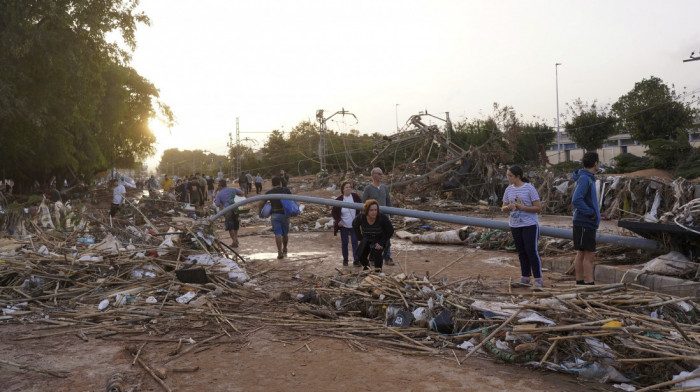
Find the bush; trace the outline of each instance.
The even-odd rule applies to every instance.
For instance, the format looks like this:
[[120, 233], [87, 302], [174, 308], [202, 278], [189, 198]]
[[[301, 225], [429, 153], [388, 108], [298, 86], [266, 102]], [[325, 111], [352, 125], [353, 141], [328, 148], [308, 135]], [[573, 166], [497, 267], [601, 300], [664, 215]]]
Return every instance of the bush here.
[[700, 150], [695, 149], [691, 152], [688, 157], [679, 164], [676, 175], [683, 178], [688, 179], [692, 179], [700, 177]]
[[635, 155], [628, 153], [621, 153], [613, 159], [614, 165], [612, 172], [617, 173], [626, 173], [652, 168], [652, 162], [649, 158], [645, 157], [639, 157]]
[[687, 139], [675, 140], [654, 139], [646, 142], [649, 148], [646, 153], [646, 155], [653, 157], [653, 168], [673, 170], [679, 165], [678, 164], [686, 159], [692, 151], [692, 147], [691, 146]]
[[574, 170], [583, 168], [583, 164], [579, 161], [564, 161], [564, 162], [553, 164], [550, 169], [555, 172], [563, 172], [567, 173], [575, 171]]

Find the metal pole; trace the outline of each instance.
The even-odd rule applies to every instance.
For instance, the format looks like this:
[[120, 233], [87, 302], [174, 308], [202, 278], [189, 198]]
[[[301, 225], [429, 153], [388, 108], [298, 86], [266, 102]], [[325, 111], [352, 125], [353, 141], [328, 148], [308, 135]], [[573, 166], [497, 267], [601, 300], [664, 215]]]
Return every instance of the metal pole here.
[[398, 108], [399, 104], [397, 103], [395, 107], [396, 121], [396, 128], [397, 132], [399, 131], [398, 118]]
[[556, 93], [556, 100], [557, 116], [556, 120], [557, 124], [557, 147], [558, 159], [558, 163], [561, 163], [561, 153], [560, 130], [560, 125], [559, 110], [558, 87], [558, 67], [562, 63], [556, 63], [555, 66]]
[[241, 170], [241, 163], [240, 144], [240, 140], [239, 123], [239, 119], [237, 116], [236, 121], [236, 144], [237, 148], [236, 167], [236, 178], [240, 178]]
[[[390, 207], [381, 207], [381, 211], [388, 214], [413, 217], [423, 219], [489, 228], [509, 231], [510, 227], [507, 221], [498, 221], [447, 214]], [[286, 194], [266, 194], [252, 197], [228, 206], [209, 219], [214, 221], [232, 209], [253, 202], [265, 200], [290, 200], [360, 210], [364, 207], [362, 203], [351, 203], [334, 200]], [[664, 249], [664, 245], [657, 241], [643, 238], [606, 235], [598, 233], [596, 237], [596, 242], [603, 243], [610, 243], [634, 248], [655, 250]], [[559, 238], [573, 239], [573, 230], [546, 227], [538, 227], [541, 235]]]

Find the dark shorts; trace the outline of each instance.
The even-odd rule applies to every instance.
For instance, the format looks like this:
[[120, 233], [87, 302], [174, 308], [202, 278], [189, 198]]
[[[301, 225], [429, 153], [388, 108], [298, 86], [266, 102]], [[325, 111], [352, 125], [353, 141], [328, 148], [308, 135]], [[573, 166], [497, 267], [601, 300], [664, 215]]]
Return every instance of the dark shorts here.
[[110, 210], [109, 213], [110, 216], [113, 217], [120, 211], [120, 205], [118, 204], [111, 204]]
[[239, 230], [240, 223], [239, 222], [238, 215], [231, 211], [230, 211], [225, 214], [225, 230], [229, 231], [232, 230]]
[[574, 250], [580, 250], [594, 252], [596, 251], [596, 229], [589, 228], [573, 225], [573, 242]]

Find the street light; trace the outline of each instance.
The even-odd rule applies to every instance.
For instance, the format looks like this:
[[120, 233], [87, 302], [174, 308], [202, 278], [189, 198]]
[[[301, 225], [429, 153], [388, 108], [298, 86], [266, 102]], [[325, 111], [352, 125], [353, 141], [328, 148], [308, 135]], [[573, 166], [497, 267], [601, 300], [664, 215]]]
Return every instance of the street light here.
[[555, 66], [556, 93], [556, 97], [557, 117], [557, 147], [558, 159], [558, 163], [561, 163], [561, 153], [560, 130], [559, 108], [558, 89], [558, 67], [562, 63], [556, 63]]
[[398, 108], [399, 104], [398, 103], [395, 105], [396, 121], [396, 126], [397, 132], [399, 131], [398, 118]]

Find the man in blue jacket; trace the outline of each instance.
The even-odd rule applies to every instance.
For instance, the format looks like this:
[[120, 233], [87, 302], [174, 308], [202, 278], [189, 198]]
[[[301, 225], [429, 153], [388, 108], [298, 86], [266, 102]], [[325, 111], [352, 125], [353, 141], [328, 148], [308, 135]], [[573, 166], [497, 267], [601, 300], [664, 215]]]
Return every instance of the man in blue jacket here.
[[584, 168], [576, 170], [573, 174], [576, 185], [572, 201], [574, 207], [573, 222], [573, 237], [574, 249], [578, 251], [574, 262], [576, 285], [594, 285], [594, 259], [596, 247], [596, 234], [600, 221], [600, 216], [594, 174], [599, 170], [599, 155], [594, 152], [586, 152], [582, 160]]

